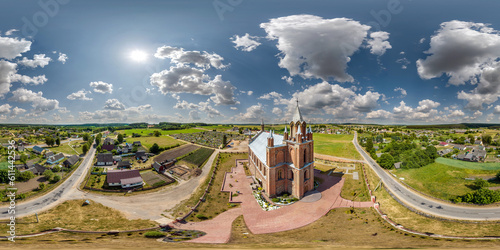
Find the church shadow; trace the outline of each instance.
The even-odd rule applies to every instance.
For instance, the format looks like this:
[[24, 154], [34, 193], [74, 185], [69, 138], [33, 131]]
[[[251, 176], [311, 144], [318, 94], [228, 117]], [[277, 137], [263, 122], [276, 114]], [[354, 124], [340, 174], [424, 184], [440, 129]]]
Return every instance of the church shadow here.
[[315, 178], [321, 179], [318, 187], [316, 189], [317, 191], [322, 192], [329, 189], [334, 186], [341, 182], [342, 178], [342, 177], [339, 176], [329, 175], [326, 173], [321, 173], [321, 171], [316, 169], [314, 171]]

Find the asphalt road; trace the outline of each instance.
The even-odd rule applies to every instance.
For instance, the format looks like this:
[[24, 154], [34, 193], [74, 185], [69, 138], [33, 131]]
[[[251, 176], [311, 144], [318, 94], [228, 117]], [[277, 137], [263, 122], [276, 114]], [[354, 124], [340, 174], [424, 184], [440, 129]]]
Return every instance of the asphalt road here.
[[357, 141], [357, 134], [356, 132], [353, 141], [353, 142], [357, 150], [381, 179], [384, 184], [389, 190], [394, 195], [401, 201], [407, 205], [417, 210], [429, 215], [445, 218], [461, 220], [479, 221], [490, 220], [500, 220], [500, 208], [468, 207], [460, 206], [443, 202], [425, 197], [410, 190], [397, 181], [387, 172], [376, 163], [360, 146]]
[[[89, 151], [78, 168], [74, 171], [72, 175], [56, 188], [48, 193], [42, 196], [29, 201], [16, 204], [15, 211], [16, 217], [20, 217], [29, 215], [33, 215], [35, 212], [49, 209], [60, 203], [58, 202], [73, 192], [81, 182], [84, 178], [86, 173], [92, 163], [94, 154], [96, 149], [92, 147]], [[8, 213], [8, 206], [2, 206], [0, 209], [0, 219], [6, 219], [10, 217]]]

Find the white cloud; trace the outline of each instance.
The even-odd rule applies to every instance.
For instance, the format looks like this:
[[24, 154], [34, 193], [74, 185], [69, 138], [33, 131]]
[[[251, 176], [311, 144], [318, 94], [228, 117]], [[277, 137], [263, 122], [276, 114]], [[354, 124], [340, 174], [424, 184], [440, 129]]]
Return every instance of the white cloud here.
[[44, 54], [35, 54], [33, 59], [28, 59], [27, 57], [23, 57], [23, 59], [22, 60], [18, 60], [18, 64], [33, 68], [39, 67], [43, 68], [49, 64], [49, 63], [52, 59]]
[[0, 58], [11, 59], [13, 59], [19, 56], [21, 56], [21, 54], [30, 50], [31, 42], [27, 41], [23, 38], [22, 39], [6, 37], [1, 37], [0, 35]]
[[11, 29], [5, 32], [6, 37], [7, 36], [11, 36], [14, 32], [18, 32], [20, 30], [15, 29]]
[[191, 120], [200, 120], [199, 112], [195, 110], [191, 110], [189, 113], [189, 116]]
[[57, 60], [63, 63], [64, 65], [68, 59], [68, 56], [66, 54], [59, 52], [59, 55]]
[[0, 97], [2, 97], [7, 93], [10, 91], [11, 84], [12, 80], [12, 76], [16, 73], [16, 64], [7, 61], [1, 60], [0, 61]]
[[10, 115], [14, 117], [15, 117], [26, 112], [26, 110], [22, 108], [16, 107], [15, 106], [12, 110], [11, 114]]
[[276, 98], [280, 99], [281, 97], [282, 99], [282, 94], [278, 93], [274, 91], [263, 95], [257, 98], [259, 99], [270, 100]]
[[401, 68], [403, 69], [407, 69], [407, 66], [411, 63], [408, 59], [404, 57], [404, 58], [397, 59], [396, 62], [396, 63], [401, 64]]
[[31, 84], [36, 85], [43, 84], [48, 80], [45, 75], [35, 76], [36, 77], [31, 77], [24, 75], [15, 74], [11, 76], [11, 81], [14, 82], [20, 82], [24, 84]]
[[368, 119], [379, 119], [383, 118], [386, 119], [390, 118], [392, 114], [388, 111], [384, 110], [375, 110], [377, 111], [372, 111], [367, 114], [366, 117]]
[[226, 67], [229, 65], [225, 65], [221, 62], [225, 59], [223, 57], [215, 53], [209, 53], [205, 51], [202, 52], [198, 51], [186, 51], [182, 48], [173, 47], [169, 46], [163, 46], [158, 48], [154, 56], [161, 59], [165, 59], [167, 58], [171, 60], [171, 62], [176, 64], [179, 66], [184, 66], [188, 64], [191, 64], [201, 68], [207, 69], [213, 67], [217, 69], [221, 69]]
[[393, 113], [395, 117], [402, 118], [406, 117], [412, 113], [413, 111], [414, 110], [410, 107], [405, 105], [407, 104], [403, 101], [401, 101], [400, 104], [400, 106], [396, 107], [393, 108]]
[[421, 38], [419, 41], [420, 45], [421, 44], [425, 42], [426, 38]]
[[368, 91], [364, 94], [366, 95], [357, 94], [354, 98], [353, 104], [354, 106], [354, 110], [356, 111], [365, 113], [370, 112], [375, 108], [378, 106], [377, 102], [379, 99], [381, 95], [379, 93], [375, 92]]
[[294, 85], [293, 78], [289, 76], [282, 76], [282, 77], [281, 79], [286, 81], [289, 85]]
[[7, 104], [4, 104], [0, 106], [0, 114], [5, 115], [5, 114], [9, 114], [11, 112], [10, 108], [11, 110], [11, 105]]
[[186, 66], [173, 66], [168, 70], [164, 70], [158, 73], [154, 73], [150, 78], [151, 84], [157, 87], [161, 93], [165, 95], [171, 92], [174, 93], [189, 93], [203, 95], [214, 95], [210, 98], [217, 104], [222, 104], [226, 105], [237, 104], [236, 98], [234, 96], [234, 91], [236, 88], [228, 81], [223, 81], [221, 75], [217, 75], [213, 80], [208, 75], [204, 74], [204, 70], [193, 68]]
[[247, 95], [251, 96], [253, 93], [253, 91], [249, 91], [248, 90]]
[[257, 122], [261, 120], [264, 116], [265, 114], [262, 104], [258, 103], [257, 105], [253, 105], [247, 108], [246, 112], [238, 114], [235, 118], [235, 120], [239, 121], [250, 122]]
[[280, 117], [283, 113], [282, 109], [278, 108], [279, 107], [274, 107], [272, 111], [272, 113], [279, 117], [279, 115]]
[[235, 35], [229, 39], [235, 44], [234, 48], [239, 49], [241, 48], [242, 51], [246, 51], [249, 52], [257, 48], [261, 43], [257, 41], [260, 38], [256, 36], [251, 36], [247, 33], [243, 36], [241, 36]]
[[112, 93], [113, 90], [112, 87], [114, 85], [100, 81], [96, 81], [98, 82], [92, 82], [90, 83], [90, 87], [94, 88], [94, 92], [100, 93], [103, 94], [108, 93]]
[[22, 88], [20, 88], [12, 92], [13, 96], [9, 98], [9, 101], [19, 102], [22, 103], [31, 102], [33, 109], [34, 113], [40, 113], [53, 110], [59, 108], [59, 102], [54, 99], [48, 99], [42, 96], [44, 94], [41, 92], [35, 92]]
[[396, 92], [400, 92], [401, 96], [401, 98], [405, 97], [407, 95], [407, 91], [404, 89], [400, 87], [398, 87], [393, 90]]
[[367, 39], [368, 46], [366, 47], [370, 48], [370, 52], [375, 55], [380, 56], [381, 56], [385, 53], [387, 49], [391, 49], [392, 47], [388, 41], [389, 37], [389, 33], [388, 32], [380, 31], [376, 31], [378, 32], [373, 32], [369, 35], [371, 39]]
[[113, 110], [125, 110], [125, 105], [118, 100], [116, 99], [108, 99], [105, 103], [104, 109]]
[[494, 113], [496, 114], [500, 114], [500, 105], [496, 105], [494, 109]]
[[324, 19], [320, 17], [312, 15], [294, 15], [272, 19], [266, 23], [260, 25], [267, 33], [267, 38], [278, 41], [277, 47], [280, 51], [280, 59], [279, 66], [288, 70], [291, 76], [298, 75], [305, 79], [314, 78], [319, 78], [327, 81], [330, 77], [339, 82], [354, 81], [353, 77], [346, 72], [347, 64], [351, 59], [350, 57], [360, 48], [367, 35], [370, 26], [360, 24], [358, 21], [346, 18]]
[[236, 107], [230, 107], [231, 110], [238, 110], [238, 108]]
[[441, 105], [439, 104], [441, 103], [437, 102], [427, 99], [421, 101], [419, 101], [419, 105], [416, 110], [418, 112], [422, 112], [427, 113], [433, 109], [434, 109]]
[[90, 101], [94, 99], [86, 96], [86, 95], [92, 93], [89, 91], [84, 90], [86, 89], [82, 89], [67, 96], [67, 99], [72, 100], [77, 100]]
[[174, 108], [179, 109], [194, 109], [199, 108], [199, 105], [192, 103], [188, 103], [188, 102], [184, 100], [182, 101], [177, 102], [175, 106], [174, 107]]
[[450, 110], [450, 112], [449, 116], [452, 117], [460, 117], [465, 115], [465, 113], [461, 110]]
[[206, 115], [210, 118], [213, 118], [217, 116], [223, 116], [220, 112], [211, 106], [210, 106], [208, 102], [201, 102], [197, 105], [199, 105], [199, 111], [201, 111], [203, 113], [208, 114]]

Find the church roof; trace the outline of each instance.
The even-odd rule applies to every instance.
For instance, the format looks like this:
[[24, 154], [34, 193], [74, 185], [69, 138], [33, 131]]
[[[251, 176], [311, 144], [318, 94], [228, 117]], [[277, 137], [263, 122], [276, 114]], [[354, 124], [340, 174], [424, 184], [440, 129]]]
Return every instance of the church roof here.
[[[263, 164], [266, 164], [266, 155], [267, 139], [270, 135], [270, 133], [268, 132], [262, 132], [255, 138], [253, 140], [249, 145], [249, 147], [252, 151]], [[275, 146], [283, 144], [283, 135], [273, 134], [274, 142]]]
[[298, 99], [297, 101], [297, 105], [293, 116], [292, 120], [295, 124], [298, 121], [304, 121], [301, 114], [298, 103]]

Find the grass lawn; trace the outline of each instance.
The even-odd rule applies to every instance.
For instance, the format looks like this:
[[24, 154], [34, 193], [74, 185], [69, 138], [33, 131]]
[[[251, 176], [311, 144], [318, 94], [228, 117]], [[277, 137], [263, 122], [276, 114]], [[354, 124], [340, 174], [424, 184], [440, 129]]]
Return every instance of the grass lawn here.
[[[72, 200], [64, 202], [56, 207], [46, 212], [39, 214], [40, 223], [36, 223], [35, 215], [20, 219], [24, 223], [16, 225], [16, 234], [24, 234], [38, 232], [58, 227], [69, 229], [105, 231], [108, 230], [121, 230], [147, 228], [158, 224], [148, 220], [127, 220], [119, 211], [106, 207], [101, 204], [90, 201], [91, 205], [82, 206], [84, 200]], [[2, 223], [0, 226], [1, 230], [7, 231], [7, 225]], [[90, 235], [83, 235], [88, 237]]]
[[127, 143], [131, 143], [135, 141], [140, 141], [143, 146], [148, 149], [155, 143], [156, 143], [161, 147], [168, 147], [173, 146], [177, 144], [181, 145], [185, 144], [184, 142], [180, 141], [168, 136], [162, 136], [158, 137], [153, 136], [149, 137], [144, 137], [126, 138]]
[[191, 153], [185, 157], [181, 159], [179, 165], [181, 165], [185, 164], [193, 168], [198, 168], [211, 156], [214, 151], [214, 149], [206, 148], [202, 147]]
[[466, 177], [495, 176], [496, 171], [475, 170], [473, 169], [457, 168], [438, 163], [434, 163], [423, 167], [414, 169], [400, 169], [393, 172], [399, 177], [403, 177], [405, 178], [404, 182], [416, 189], [422, 192], [430, 195], [434, 197], [446, 200], [449, 200], [459, 195], [463, 195], [473, 190], [465, 185], [472, 185], [474, 181], [470, 180], [465, 180]]
[[132, 136], [133, 133], [139, 134], [143, 136], [148, 136], [149, 133], [153, 133], [156, 130], [160, 131], [162, 135], [166, 135], [184, 133], [192, 133], [204, 131], [206, 130], [194, 129], [172, 130], [149, 129], [129, 129], [127, 130], [118, 130], [117, 132], [124, 135], [128, 136]]
[[500, 162], [494, 163], [488, 163], [470, 162], [458, 160], [450, 159], [441, 157], [436, 159], [436, 162], [439, 163], [454, 167], [466, 169], [479, 170], [483, 170], [500, 171]]
[[340, 157], [352, 159], [356, 159], [360, 160], [362, 159], [352, 143], [353, 135], [347, 135], [325, 134], [321, 134], [317, 133], [313, 135], [314, 143], [314, 152], [319, 153], [317, 154], [322, 154]]
[[[204, 202], [198, 207], [197, 212], [192, 213], [186, 220], [189, 221], [202, 221], [195, 216], [199, 214], [204, 216], [209, 219], [216, 217], [219, 214], [229, 209], [228, 203], [229, 199], [229, 193], [224, 192], [220, 192], [225, 173], [230, 171], [232, 167], [235, 167], [235, 159], [244, 159], [248, 158], [248, 154], [240, 154], [220, 153], [218, 157], [220, 157], [220, 163], [214, 179]], [[216, 159], [204, 184], [200, 186], [197, 191], [192, 194], [190, 198], [178, 205], [171, 211], [175, 218], [180, 217], [189, 211], [189, 208], [195, 205], [203, 194], [205, 189], [207, 186], [216, 161]]]
[[342, 186], [341, 196], [345, 199], [356, 201], [370, 201], [370, 197], [366, 185], [364, 181], [364, 177], [362, 169], [362, 164], [355, 164], [355, 170], [349, 170], [349, 173], [352, 173], [354, 171], [358, 172], [358, 180], [354, 180], [352, 175], [344, 175], [343, 178], [345, 179], [343, 187]]
[[[74, 148], [69, 145], [67, 144], [69, 143], [64, 143], [59, 146], [51, 147], [49, 147], [45, 148], [57, 154], [58, 153], [62, 152], [62, 153], [70, 155], [78, 154], [78, 155], [82, 154], [82, 147], [76, 147]], [[81, 141], [77, 142], [72, 142], [71, 145], [80, 145]], [[75, 151], [76, 149], [76, 153]]]

